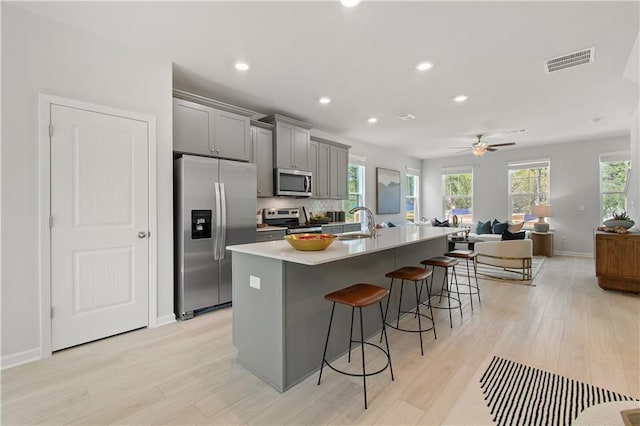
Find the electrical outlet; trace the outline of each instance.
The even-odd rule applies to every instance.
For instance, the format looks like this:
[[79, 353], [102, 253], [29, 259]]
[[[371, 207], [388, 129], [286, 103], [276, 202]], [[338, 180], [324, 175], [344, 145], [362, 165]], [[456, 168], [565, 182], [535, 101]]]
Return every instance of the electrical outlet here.
[[250, 275], [250, 287], [255, 289], [260, 290], [261, 287], [260, 278], [252, 275]]

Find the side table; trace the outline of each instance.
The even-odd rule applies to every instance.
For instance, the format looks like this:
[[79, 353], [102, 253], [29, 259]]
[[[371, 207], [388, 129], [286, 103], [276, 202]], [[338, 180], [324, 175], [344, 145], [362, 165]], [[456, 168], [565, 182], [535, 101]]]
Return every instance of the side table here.
[[553, 257], [553, 232], [535, 232], [531, 231], [530, 235], [533, 242], [533, 255], [540, 255], [548, 257]]
[[484, 240], [472, 237], [467, 238], [469, 239], [453, 239], [449, 238], [448, 241], [448, 251], [452, 251], [456, 249], [456, 244], [465, 244], [467, 247], [467, 249], [473, 251], [475, 246], [475, 243], [479, 242], [483, 242]]

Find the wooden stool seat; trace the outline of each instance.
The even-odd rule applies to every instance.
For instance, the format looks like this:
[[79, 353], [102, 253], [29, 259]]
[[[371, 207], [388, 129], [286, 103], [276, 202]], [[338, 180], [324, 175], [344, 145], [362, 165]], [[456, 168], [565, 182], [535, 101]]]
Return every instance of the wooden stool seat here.
[[477, 256], [477, 252], [469, 250], [454, 250], [446, 253], [445, 254], [446, 257], [450, 257], [468, 259], [473, 259]]
[[436, 256], [419, 262], [424, 265], [434, 266], [446, 268], [454, 266], [460, 262], [456, 259], [451, 257], [441, 256]]
[[408, 266], [407, 267], [403, 267], [393, 271], [384, 275], [388, 278], [394, 278], [404, 280], [417, 281], [421, 281], [427, 278], [431, 275], [432, 271], [424, 268]]
[[[378, 374], [389, 368], [391, 375], [391, 379], [394, 380], [390, 351], [385, 326], [385, 318], [383, 312], [381, 300], [389, 294], [389, 290], [383, 287], [364, 283], [358, 283], [325, 295], [324, 298], [328, 301], [332, 302], [331, 314], [324, 348], [318, 382], [320, 386], [324, 366], [326, 365], [330, 368], [338, 373], [354, 377], [362, 377], [363, 381], [364, 397], [364, 406], [367, 410], [367, 391], [366, 378], [370, 376]], [[336, 303], [346, 305], [352, 307], [348, 354], [348, 363], [351, 359], [351, 349], [353, 343], [360, 343], [362, 360], [362, 373], [358, 374], [339, 369], [332, 365], [327, 358], [327, 352]], [[381, 335], [385, 341], [385, 347], [365, 341], [362, 308], [377, 303], [378, 303], [382, 328]], [[374, 371], [366, 371], [365, 364], [365, 345], [369, 346], [381, 351], [387, 359], [386, 364]], [[359, 309], [360, 329], [360, 340], [353, 340], [353, 326], [355, 308]]]
[[369, 284], [359, 283], [325, 295], [324, 298], [329, 301], [339, 303], [350, 306], [359, 308], [368, 306], [381, 300], [389, 294], [389, 290], [385, 288]]

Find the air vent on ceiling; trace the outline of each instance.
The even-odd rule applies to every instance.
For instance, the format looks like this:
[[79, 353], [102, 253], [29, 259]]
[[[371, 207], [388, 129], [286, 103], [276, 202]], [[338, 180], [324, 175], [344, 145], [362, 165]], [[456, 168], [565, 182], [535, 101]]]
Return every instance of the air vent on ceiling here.
[[585, 49], [567, 54], [557, 57], [545, 60], [545, 71], [547, 74], [553, 72], [568, 68], [593, 62], [594, 59], [595, 47]]
[[397, 115], [399, 116], [397, 117], [403, 120], [408, 120], [415, 119], [416, 117], [410, 114], [406, 113], [404, 114]]

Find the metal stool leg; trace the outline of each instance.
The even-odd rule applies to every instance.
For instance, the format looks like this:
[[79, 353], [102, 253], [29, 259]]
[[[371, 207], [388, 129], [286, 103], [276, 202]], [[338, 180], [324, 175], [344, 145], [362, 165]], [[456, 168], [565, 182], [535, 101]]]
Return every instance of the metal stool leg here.
[[[387, 297], [387, 301], [386, 306], [383, 317], [383, 323], [385, 322], [388, 315], [389, 304], [394, 282], [394, 279], [392, 278], [390, 283], [389, 294]], [[380, 341], [381, 343], [383, 338], [383, 337], [381, 332]]]
[[335, 302], [333, 302], [333, 304], [329, 323], [327, 335], [324, 348], [321, 366], [320, 372], [319, 374], [318, 385], [320, 385], [323, 369], [325, 363], [328, 344], [329, 338], [335, 307]]
[[468, 282], [469, 286], [469, 290], [470, 302], [472, 313], [474, 309], [473, 304], [471, 284], [471, 280], [469, 266], [469, 260], [470, 259], [466, 258], [466, 265]]
[[[431, 295], [430, 291], [429, 286], [426, 282], [426, 278], [424, 281], [423, 279], [423, 284], [426, 284], [429, 310], [430, 312], [432, 322], [434, 337], [434, 339], [437, 339], [435, 327], [435, 319], [432, 308], [431, 303]], [[421, 288], [422, 290], [422, 286], [421, 284]]]
[[348, 358], [348, 362], [350, 362], [351, 354], [351, 350], [353, 339], [352, 341], [353, 324], [354, 314], [355, 308], [352, 307], [351, 324], [350, 328], [349, 347]]
[[478, 295], [479, 303], [481, 303], [480, 290], [477, 277], [477, 260], [475, 257], [473, 260], [474, 273], [477, 291]]
[[461, 301], [462, 301], [459, 290], [458, 282], [457, 277], [457, 273], [454, 265], [453, 267], [452, 265], [452, 282], [455, 278], [456, 291], [458, 298], [459, 307], [461, 316], [461, 320], [463, 316], [462, 309], [462, 305]]
[[443, 280], [443, 284], [440, 295], [440, 300], [441, 302], [442, 292], [446, 285], [446, 288], [447, 294], [448, 310], [450, 318], [450, 328], [452, 328], [452, 324], [451, 303], [451, 299], [450, 294], [451, 292], [449, 286], [448, 268], [444, 268], [445, 270]]
[[362, 361], [363, 387], [364, 387], [364, 399], [365, 409], [367, 409], [367, 402], [366, 379], [365, 360], [364, 343], [363, 320], [362, 313], [362, 309], [360, 306], [359, 310], [360, 316], [360, 321], [361, 337], [360, 341], [361, 345]]
[[387, 350], [387, 354], [390, 370], [392, 381], [394, 380], [394, 376], [391, 362], [391, 358], [389, 346], [387, 336], [385, 324], [385, 317], [383, 314], [381, 301], [380, 300], [379, 305], [382, 322], [382, 335], [384, 335], [385, 342]]
[[398, 310], [396, 328], [400, 327], [399, 326], [399, 322], [401, 310], [401, 304], [403, 292], [404, 282], [404, 280], [401, 280], [401, 284], [400, 295], [398, 303]]
[[[420, 303], [420, 301], [418, 291], [418, 284], [419, 283], [415, 282], [416, 305], [416, 310], [418, 322], [418, 330], [422, 330], [421, 323], [421, 318], [419, 309]], [[424, 355], [423, 345], [422, 332], [418, 333], [420, 339], [421, 355]]]

